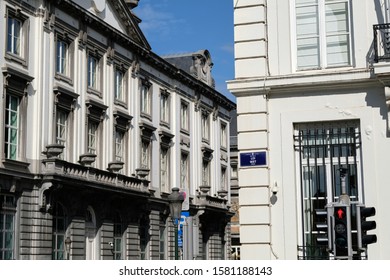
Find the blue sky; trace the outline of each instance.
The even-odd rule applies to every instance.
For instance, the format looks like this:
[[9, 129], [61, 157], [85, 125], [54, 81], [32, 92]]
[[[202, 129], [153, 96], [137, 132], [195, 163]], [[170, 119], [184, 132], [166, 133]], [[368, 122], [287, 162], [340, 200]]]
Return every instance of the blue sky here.
[[161, 56], [171, 54], [175, 54], [193, 52], [204, 49], [209, 50], [214, 64], [212, 74], [215, 80], [217, 90], [235, 102], [235, 97], [227, 91], [226, 80], [234, 80], [234, 48], [233, 25], [233, 1], [227, 0], [140, 0], [138, 7], [133, 10], [142, 20], [140, 26], [152, 48], [152, 51]]

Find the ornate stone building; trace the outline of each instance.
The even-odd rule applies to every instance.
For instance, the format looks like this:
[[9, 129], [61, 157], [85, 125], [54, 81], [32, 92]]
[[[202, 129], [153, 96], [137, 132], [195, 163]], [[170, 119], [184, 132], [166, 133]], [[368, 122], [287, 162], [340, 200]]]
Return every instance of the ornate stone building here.
[[0, 259], [172, 259], [174, 255], [173, 227], [167, 198], [173, 187], [178, 187], [187, 194], [184, 205], [186, 236], [182, 238], [183, 259], [226, 259], [230, 248], [230, 194], [228, 182], [230, 178], [229, 139], [229, 113], [236, 106], [213, 88], [210, 64], [205, 60], [193, 60], [192, 68], [198, 72], [184, 71], [155, 54], [138, 26], [140, 20], [133, 12], [139, 1], [67, 1], [21, 1], [8, 0], [0, 2], [0, 31], [4, 39], [0, 45], [0, 66], [2, 71], [0, 109], [0, 155]]

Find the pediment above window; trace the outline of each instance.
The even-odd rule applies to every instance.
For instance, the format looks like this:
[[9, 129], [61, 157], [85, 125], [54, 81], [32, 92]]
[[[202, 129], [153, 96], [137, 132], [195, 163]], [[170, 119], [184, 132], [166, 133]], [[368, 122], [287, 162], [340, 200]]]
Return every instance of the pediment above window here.
[[5, 87], [9, 90], [14, 90], [16, 94], [21, 94], [21, 95], [26, 93], [28, 85], [33, 81], [34, 77], [30, 76], [27, 72], [9, 65], [5, 65], [7, 66], [2, 67], [4, 82]]
[[113, 114], [115, 122], [115, 125], [119, 128], [123, 130], [128, 130], [130, 126], [131, 122], [131, 121], [133, 117], [125, 112], [117, 110], [115, 110]]
[[139, 127], [141, 131], [141, 136], [146, 139], [150, 140], [153, 135], [153, 134], [156, 129], [153, 125], [147, 122], [143, 121], [142, 120], [139, 124]]
[[88, 117], [97, 120], [95, 121], [99, 121], [103, 120], [104, 117], [108, 106], [105, 105], [95, 100], [91, 99], [90, 99], [86, 101], [87, 111]]
[[159, 133], [160, 139], [160, 141], [161, 145], [167, 148], [169, 148], [171, 146], [174, 135], [172, 134], [168, 131], [164, 129], [160, 129], [158, 133]]
[[202, 153], [203, 159], [207, 161], [211, 161], [213, 157], [213, 149], [212, 149], [207, 145], [202, 145], [201, 149]]
[[60, 85], [56, 85], [53, 89], [56, 99], [55, 97], [55, 102], [57, 106], [70, 111], [74, 109], [74, 105], [79, 95], [76, 93], [71, 89], [64, 87]]

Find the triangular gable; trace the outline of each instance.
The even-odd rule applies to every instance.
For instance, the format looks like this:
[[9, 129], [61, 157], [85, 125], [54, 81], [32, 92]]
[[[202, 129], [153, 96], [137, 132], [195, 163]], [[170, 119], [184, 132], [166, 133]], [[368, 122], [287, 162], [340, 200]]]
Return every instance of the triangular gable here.
[[81, 0], [75, 0], [74, 2], [87, 10], [91, 13], [130, 38], [136, 43], [141, 46], [147, 49], [152, 49], [138, 25], [140, 21], [132, 12], [129, 7], [124, 0], [93, 0], [89, 1]]

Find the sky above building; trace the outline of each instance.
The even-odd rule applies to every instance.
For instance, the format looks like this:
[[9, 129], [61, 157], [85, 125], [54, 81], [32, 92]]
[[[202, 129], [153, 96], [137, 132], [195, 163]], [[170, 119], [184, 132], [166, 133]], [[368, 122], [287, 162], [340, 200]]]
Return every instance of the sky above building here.
[[233, 1], [229, 0], [139, 0], [139, 6], [134, 9], [135, 14], [142, 20], [140, 27], [152, 48], [153, 52], [161, 56], [194, 52], [205, 49], [209, 50], [214, 65], [212, 69], [212, 75], [215, 79], [216, 89], [235, 102], [235, 98], [227, 89], [226, 81], [234, 79], [234, 48], [233, 25]]

